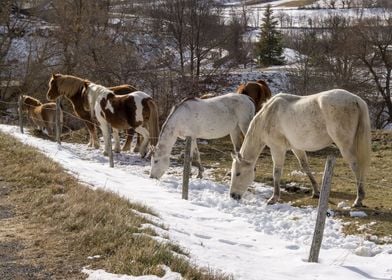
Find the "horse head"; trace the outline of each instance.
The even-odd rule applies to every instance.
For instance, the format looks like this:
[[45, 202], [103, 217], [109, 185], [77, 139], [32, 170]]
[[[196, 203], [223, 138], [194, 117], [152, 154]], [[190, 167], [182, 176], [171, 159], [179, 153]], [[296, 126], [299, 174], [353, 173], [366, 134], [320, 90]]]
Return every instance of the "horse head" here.
[[252, 163], [242, 158], [240, 153], [233, 154], [232, 152], [233, 164], [232, 162], [231, 178], [230, 195], [233, 199], [237, 200], [241, 199], [242, 196], [247, 189], [247, 188], [253, 181], [255, 173]]
[[26, 95], [22, 95], [22, 109], [23, 111], [27, 111], [41, 105], [43, 104], [38, 100], [30, 96]]
[[160, 179], [168, 168], [170, 164], [170, 154], [164, 155], [160, 155], [160, 153], [159, 148], [155, 147], [151, 152], [151, 163], [150, 178]]
[[49, 101], [53, 101], [58, 97], [61, 95], [61, 94], [58, 89], [58, 80], [61, 76], [61, 74], [52, 74], [52, 76], [50, 80], [49, 81], [49, 88], [46, 96]]

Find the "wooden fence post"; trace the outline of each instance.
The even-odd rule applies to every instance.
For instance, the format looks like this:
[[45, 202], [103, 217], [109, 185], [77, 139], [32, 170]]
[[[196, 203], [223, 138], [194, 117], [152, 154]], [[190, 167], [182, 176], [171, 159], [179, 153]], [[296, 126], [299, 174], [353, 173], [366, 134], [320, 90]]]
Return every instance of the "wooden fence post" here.
[[184, 160], [183, 179], [182, 188], [182, 199], [188, 200], [189, 180], [191, 169], [191, 161], [190, 157], [191, 149], [191, 144], [192, 140], [191, 137], [186, 137], [185, 149]]
[[19, 121], [20, 131], [23, 135], [24, 132], [23, 123], [23, 110], [22, 112], [23, 106], [23, 97], [24, 96], [20, 95], [18, 101], [18, 107]]
[[56, 140], [58, 144], [61, 144], [61, 134], [62, 130], [61, 113], [61, 97], [60, 97], [56, 99], [56, 107], [55, 118], [56, 136]]
[[114, 166], [113, 154], [112, 147], [112, 128], [110, 123], [107, 123], [108, 129], [108, 138], [106, 142], [107, 144], [107, 148], [109, 159], [109, 164], [112, 169]]
[[328, 155], [322, 180], [322, 184], [320, 193], [318, 211], [317, 216], [314, 233], [308, 261], [311, 262], [318, 262], [318, 259], [321, 246], [327, 213], [328, 207], [328, 201], [330, 192], [330, 188], [333, 174], [333, 169], [337, 158], [333, 155]]

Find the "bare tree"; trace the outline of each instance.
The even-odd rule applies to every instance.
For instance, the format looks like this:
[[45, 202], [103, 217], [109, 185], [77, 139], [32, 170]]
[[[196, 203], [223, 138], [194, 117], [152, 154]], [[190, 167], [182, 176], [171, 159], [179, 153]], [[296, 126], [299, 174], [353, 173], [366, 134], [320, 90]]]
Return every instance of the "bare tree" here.
[[356, 47], [355, 55], [362, 64], [368, 71], [368, 76], [373, 82], [375, 86], [376, 92], [375, 96], [378, 101], [382, 101], [382, 105], [377, 115], [376, 126], [381, 128], [392, 122], [392, 101], [391, 97], [392, 59], [392, 17], [390, 13], [386, 13], [386, 18], [377, 17], [377, 18], [360, 20], [360, 23], [355, 26], [353, 34], [355, 34], [354, 43]]

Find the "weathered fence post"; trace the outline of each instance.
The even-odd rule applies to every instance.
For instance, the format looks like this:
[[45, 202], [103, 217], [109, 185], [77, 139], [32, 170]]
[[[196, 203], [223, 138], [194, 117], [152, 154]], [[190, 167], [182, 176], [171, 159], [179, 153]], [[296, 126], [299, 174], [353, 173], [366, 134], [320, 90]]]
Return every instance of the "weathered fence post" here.
[[108, 152], [109, 161], [110, 167], [114, 167], [113, 153], [112, 148], [112, 128], [110, 123], [107, 123], [108, 128], [108, 135], [106, 143], [107, 143], [107, 147], [105, 147]]
[[189, 179], [191, 170], [191, 160], [190, 156], [191, 150], [191, 144], [192, 140], [191, 137], [186, 137], [185, 149], [184, 160], [183, 179], [182, 188], [182, 199], [188, 200], [188, 199]]
[[55, 118], [56, 136], [56, 140], [58, 144], [61, 144], [61, 135], [62, 129], [61, 112], [61, 97], [60, 97], [56, 99], [56, 107]]
[[18, 107], [19, 121], [20, 131], [23, 135], [24, 132], [23, 123], [23, 110], [22, 112], [23, 106], [23, 97], [21, 94], [19, 97], [18, 103]]
[[322, 184], [320, 193], [318, 211], [317, 216], [314, 233], [308, 261], [311, 262], [318, 262], [318, 259], [321, 246], [327, 213], [328, 207], [328, 201], [330, 192], [330, 188], [333, 174], [333, 170], [336, 159], [335, 155], [328, 155], [322, 180]]

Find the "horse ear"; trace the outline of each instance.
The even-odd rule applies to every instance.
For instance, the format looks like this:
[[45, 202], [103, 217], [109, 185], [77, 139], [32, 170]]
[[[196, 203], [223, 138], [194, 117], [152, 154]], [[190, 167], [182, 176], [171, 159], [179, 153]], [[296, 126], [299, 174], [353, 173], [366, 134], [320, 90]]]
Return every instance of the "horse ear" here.
[[240, 153], [239, 152], [233, 153], [232, 151], [231, 155], [233, 159], [234, 160], [239, 162], [242, 161], [242, 157]]

